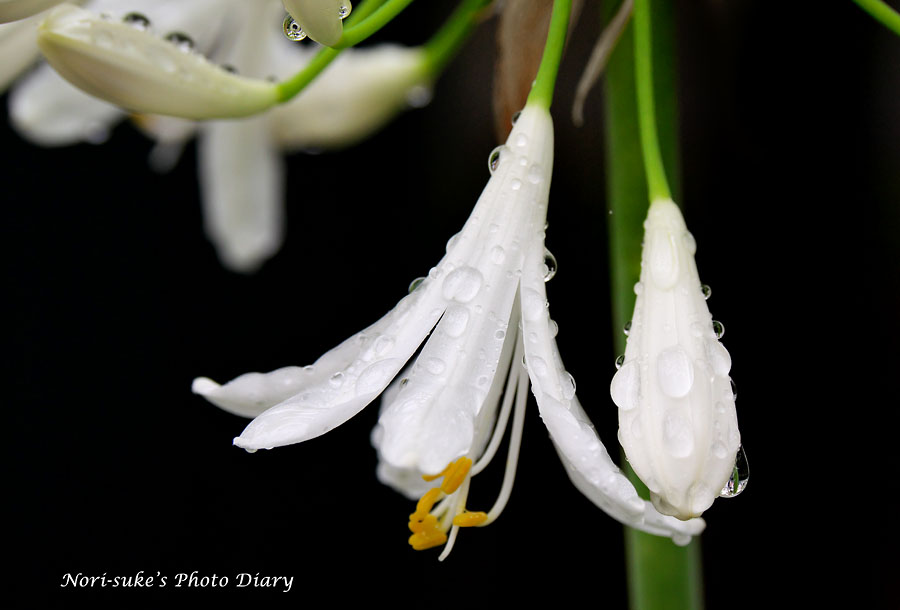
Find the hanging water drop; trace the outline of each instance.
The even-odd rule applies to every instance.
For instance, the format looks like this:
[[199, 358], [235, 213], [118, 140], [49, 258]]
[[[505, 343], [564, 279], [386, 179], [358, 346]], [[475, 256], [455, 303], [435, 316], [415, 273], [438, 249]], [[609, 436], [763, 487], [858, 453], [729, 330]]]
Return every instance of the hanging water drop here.
[[290, 40], [296, 42], [301, 41], [307, 37], [307, 35], [302, 29], [300, 25], [294, 20], [292, 16], [288, 14], [283, 21], [283, 31], [285, 36]]
[[629, 321], [624, 325], [623, 332], [625, 336], [629, 336], [632, 326], [632, 321]]
[[338, 14], [340, 19], [343, 20], [350, 14], [352, 10], [352, 4], [348, 1], [344, 1], [341, 5], [339, 9], [339, 13]]
[[493, 174], [499, 166], [501, 158], [501, 153], [504, 146], [498, 146], [490, 153], [488, 161], [489, 169], [490, 173]]
[[623, 354], [617, 357], [615, 361], [615, 366], [617, 370], [621, 368], [624, 363], [625, 359], [625, 355]]
[[737, 390], [735, 381], [731, 378], [729, 376], [730, 387], [732, 395], [732, 399], [736, 401], [737, 395]]
[[549, 250], [545, 248], [544, 252], [543, 273], [543, 278], [545, 282], [549, 281], [556, 275], [558, 267], [557, 261], [554, 255]]
[[516, 112], [511, 116], [511, 124], [514, 126], [521, 115], [522, 111], [520, 110]]
[[165, 39], [176, 46], [181, 51], [186, 53], [194, 50], [194, 43], [192, 39], [182, 32], [176, 32], [178, 31], [169, 33], [165, 37]]
[[138, 30], [145, 31], [149, 29], [151, 25], [150, 19], [140, 13], [134, 12], [126, 14], [123, 18], [123, 22], [128, 25]]
[[711, 295], [711, 289], [709, 285], [703, 284], [702, 284], [700, 288], [701, 288], [701, 292], [705, 300], [709, 299]]
[[411, 281], [408, 287], [408, 293], [412, 293], [424, 282], [426, 278], [422, 277], [418, 277]]
[[741, 444], [738, 450], [731, 477], [722, 489], [720, 493], [720, 497], [731, 498], [735, 497], [741, 493], [746, 487], [749, 479], [749, 467], [745, 451]]
[[713, 330], [715, 334], [717, 339], [721, 339], [723, 336], [725, 331], [724, 326], [722, 323], [716, 320], [713, 320], [712, 323]]

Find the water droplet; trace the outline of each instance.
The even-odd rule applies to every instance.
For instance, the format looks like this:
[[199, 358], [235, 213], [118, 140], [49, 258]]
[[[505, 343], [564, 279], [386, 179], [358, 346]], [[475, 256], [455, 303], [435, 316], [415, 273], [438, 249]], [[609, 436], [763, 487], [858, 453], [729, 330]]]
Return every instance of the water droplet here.
[[443, 373], [446, 368], [446, 363], [442, 359], [434, 357], [430, 357], [432, 358], [427, 358], [423, 364], [426, 370], [430, 373], [434, 375], [439, 375]]
[[702, 284], [700, 288], [701, 288], [701, 292], [704, 298], [705, 299], [709, 299], [711, 295], [711, 289], [709, 285], [703, 284]]
[[315, 366], [313, 365], [307, 365], [303, 367], [304, 372], [308, 374], [311, 374], [315, 372]]
[[489, 168], [490, 173], [492, 174], [496, 171], [499, 166], [504, 147], [505, 146], [498, 146], [492, 150], [489, 156], [488, 162]]
[[623, 332], [625, 336], [629, 336], [632, 326], [632, 321], [628, 321], [625, 325], [623, 329]]
[[722, 489], [719, 495], [722, 497], [732, 498], [737, 496], [746, 488], [749, 478], [749, 467], [745, 451], [741, 444], [738, 450], [731, 477]]
[[629, 410], [638, 406], [640, 389], [640, 372], [636, 360], [632, 360], [623, 364], [612, 379], [610, 390], [611, 397], [614, 403], [622, 410]]
[[490, 253], [490, 257], [493, 263], [498, 264], [503, 263], [506, 257], [504, 249], [501, 246], [497, 245], [491, 249]]
[[523, 354], [521, 361], [521, 365], [524, 370], [527, 371], [528, 369], [526, 360], [526, 356]]
[[716, 375], [727, 376], [731, 368], [732, 363], [730, 355], [725, 347], [719, 342], [710, 338], [706, 340], [705, 345], [706, 357]]
[[543, 173], [541, 169], [541, 166], [535, 163], [530, 166], [527, 174], [527, 178], [530, 183], [534, 184], [538, 184], [542, 182], [543, 178]]
[[510, 186], [511, 190], [516, 191], [520, 190], [522, 185], [522, 181], [516, 178], [511, 181]]
[[424, 282], [426, 278], [422, 277], [418, 277], [411, 281], [408, 287], [408, 293], [412, 293]]
[[717, 441], [713, 444], [712, 451], [715, 457], [719, 459], [724, 459], [728, 455], [727, 449], [723, 443]]
[[624, 363], [625, 359], [625, 355], [623, 354], [617, 357], [615, 361], [615, 366], [617, 370], [621, 368]]
[[413, 86], [406, 92], [406, 100], [408, 105], [414, 108], [422, 108], [429, 104], [433, 96], [431, 88], [425, 85], [418, 84]]
[[731, 378], [729, 376], [730, 387], [732, 395], [732, 399], [736, 401], [737, 395], [737, 390], [735, 381]]
[[683, 235], [683, 239], [685, 246], [691, 255], [696, 254], [696, 241], [693, 235], [689, 231], [685, 231]]
[[662, 351], [657, 358], [656, 366], [658, 382], [663, 393], [672, 398], [680, 398], [688, 394], [694, 382], [694, 371], [692, 361], [683, 348], [675, 346]]
[[343, 384], [344, 380], [344, 374], [341, 372], [335, 372], [331, 377], [328, 382], [334, 387], [339, 387]]
[[386, 335], [379, 335], [376, 339], [373, 345], [373, 348], [377, 356], [383, 356], [394, 347], [395, 341], [393, 338]]
[[496, 331], [494, 335], [496, 339], [501, 340], [505, 338], [506, 334], [505, 330], [500, 329]]
[[445, 250], [449, 253], [450, 250], [458, 243], [461, 236], [462, 232], [458, 232], [449, 238], [446, 244]]
[[467, 327], [470, 315], [468, 309], [462, 306], [454, 304], [448, 307], [442, 318], [439, 326], [447, 336], [455, 338], [462, 336]]
[[663, 428], [663, 443], [667, 451], [674, 457], [681, 458], [690, 456], [694, 450], [694, 439], [692, 430], [689, 422], [683, 417], [669, 412], [664, 419]]
[[718, 340], [723, 337], [725, 330], [724, 325], [720, 322], [716, 320], [713, 320], [712, 323], [713, 330]]
[[521, 115], [522, 111], [521, 110], [514, 113], [511, 118], [511, 124], [514, 125], [517, 121]]
[[445, 299], [452, 300], [462, 303], [466, 303], [472, 300], [479, 292], [483, 284], [484, 278], [480, 271], [472, 267], [466, 266], [452, 270], [444, 279], [442, 285], [442, 293]]
[[528, 143], [528, 138], [526, 134], [520, 133], [517, 137], [515, 141], [516, 146], [520, 148], [524, 148]]
[[537, 319], [544, 313], [544, 304], [545, 300], [542, 295], [535, 290], [530, 288], [524, 288], [522, 291], [521, 301], [523, 317], [527, 320], [532, 321]]
[[558, 264], [556, 258], [546, 247], [544, 251], [543, 272], [544, 283], [549, 281], [557, 274]]
[[151, 24], [150, 20], [143, 14], [135, 12], [127, 13], [123, 18], [123, 22], [128, 25], [142, 31], [146, 31], [150, 28]]
[[352, 6], [350, 2], [343, 2], [339, 9], [339, 17], [342, 21], [350, 14], [352, 10]]
[[194, 43], [192, 39], [182, 32], [176, 32], [178, 31], [169, 33], [165, 37], [165, 39], [176, 46], [181, 51], [186, 53], [194, 50]]
[[640, 281], [636, 283], [635, 284], [633, 288], [635, 294], [640, 296], [643, 292], [644, 287], [642, 283]]
[[573, 376], [568, 372], [566, 371], [561, 382], [563, 395], [565, 399], [570, 400], [575, 396], [576, 390], [576, 383]]
[[300, 25], [288, 13], [283, 22], [283, 31], [285, 36], [290, 40], [296, 42], [306, 39], [307, 35], [302, 29]]
[[537, 356], [532, 357], [528, 357], [527, 360], [530, 369], [533, 373], [539, 377], [543, 377], [548, 371], [546, 362], [541, 358]]
[[555, 338], [557, 336], [559, 329], [558, 323], [555, 320], [551, 319], [549, 321], [549, 328], [551, 337]]
[[488, 376], [484, 375], [482, 375], [477, 378], [476, 382], [479, 387], [483, 387], [487, 384], [489, 380]]
[[238, 72], [237, 68], [235, 66], [228, 64], [224, 64], [222, 67], [223, 70], [229, 73], [233, 74], [237, 74]]

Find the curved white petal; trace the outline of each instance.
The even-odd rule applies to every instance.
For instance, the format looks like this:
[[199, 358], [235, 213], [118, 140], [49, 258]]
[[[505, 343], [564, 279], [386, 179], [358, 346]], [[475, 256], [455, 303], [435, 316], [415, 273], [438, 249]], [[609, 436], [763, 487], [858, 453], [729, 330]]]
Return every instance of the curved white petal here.
[[34, 15], [46, 9], [63, 2], [63, 0], [0, 0], [0, 24], [17, 21]]
[[282, 146], [289, 149], [306, 148], [322, 148], [327, 149], [351, 145], [372, 134], [423, 94], [430, 90], [430, 83], [423, 69], [424, 55], [420, 49], [408, 48], [392, 45], [381, 45], [373, 48], [345, 50], [325, 71], [294, 99], [272, 109], [272, 133]]
[[[575, 382], [565, 369], [557, 349], [548, 309], [544, 276], [544, 227], [552, 164], [552, 140], [540, 150], [541, 157], [527, 159], [539, 169], [535, 174], [544, 204], [533, 206], [521, 285], [521, 300], [523, 335], [527, 367], [540, 413], [570, 478], [579, 490], [604, 511], [621, 522], [650, 533], [670, 536], [678, 543], [683, 544], [705, 527], [701, 519], [685, 522], [659, 514], [649, 502], [640, 499], [632, 485], [612, 461], [575, 396]], [[524, 120], [537, 120], [547, 122], [546, 130], [552, 135], [549, 115], [537, 113], [526, 108], [517, 122], [517, 126]]]
[[200, 177], [205, 229], [224, 266], [235, 271], [253, 272], [280, 248], [283, 238], [283, 208], [284, 172], [282, 156], [272, 147], [265, 125], [266, 117], [230, 121], [216, 121], [205, 125], [198, 146]]
[[340, 40], [343, 34], [342, 15], [341, 17], [342, 7], [346, 7], [349, 12], [350, 4], [349, 0], [283, 0], [284, 7], [301, 27], [309, 38], [325, 46], [335, 46]]
[[699, 515], [710, 506], [731, 475], [740, 442], [734, 398], [729, 376], [731, 358], [717, 338], [701, 286], [694, 259], [695, 243], [687, 229], [678, 207], [669, 199], [652, 203], [646, 222], [641, 276], [623, 365], [612, 380], [611, 395], [619, 409], [620, 438], [631, 466], [650, 490], [652, 499], [661, 512], [683, 518]]
[[500, 152], [499, 164], [489, 181], [463, 231], [452, 240], [446, 256], [434, 270], [448, 304], [447, 311], [419, 356], [408, 383], [402, 388], [394, 402], [384, 410], [379, 422], [385, 431], [380, 453], [391, 466], [415, 469], [431, 474], [439, 472], [453, 459], [473, 452], [477, 430], [489, 428], [482, 423], [494, 417], [497, 401], [487, 401], [489, 390], [503, 384], [505, 379], [495, 379], [498, 371], [508, 370], [515, 330], [509, 327], [523, 261], [522, 236], [533, 235], [541, 227], [535, 227], [535, 207], [546, 207], [547, 185], [540, 182], [534, 165], [546, 160], [547, 150], [552, 151], [552, 127], [545, 112], [531, 109], [523, 113]]
[[147, 31], [141, 31], [123, 23], [107, 20], [71, 5], [63, 5], [51, 11], [39, 27], [38, 44], [50, 64], [65, 78], [86, 92], [133, 111], [163, 114], [195, 119], [237, 117], [258, 113], [277, 102], [277, 88], [269, 82], [241, 77], [211, 63], [198, 54], [184, 49]]
[[0, 92], [4, 91], [13, 80], [38, 59], [40, 54], [36, 40], [36, 28], [41, 16], [37, 16], [24, 20], [0, 25], [0, 67]]
[[212, 382], [203, 381], [193, 388], [214, 403], [233, 412], [242, 410], [246, 413], [262, 406], [261, 401], [271, 397], [282, 397], [277, 388], [284, 386], [286, 376], [297, 381], [290, 396], [255, 419], [235, 441], [236, 445], [249, 449], [267, 448], [300, 442], [316, 437], [339, 425], [354, 415], [380, 394], [414, 352], [442, 314], [443, 302], [439, 285], [427, 280], [416, 290], [402, 299], [393, 310], [377, 322], [322, 356], [312, 367], [309, 378], [297, 380], [300, 370], [284, 373], [285, 369], [264, 375], [256, 373], [241, 376], [219, 388]]
[[118, 108], [83, 92], [65, 81], [48, 66], [43, 65], [23, 79], [12, 91], [9, 101], [11, 121], [18, 132], [34, 143], [45, 146], [61, 146], [84, 142], [98, 143], [105, 140], [112, 125], [125, 117], [124, 113]]

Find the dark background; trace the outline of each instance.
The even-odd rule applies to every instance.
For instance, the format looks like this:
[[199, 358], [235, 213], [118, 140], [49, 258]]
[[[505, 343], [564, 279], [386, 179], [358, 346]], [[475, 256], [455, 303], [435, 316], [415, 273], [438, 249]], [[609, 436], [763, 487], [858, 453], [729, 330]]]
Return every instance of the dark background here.
[[[440, 81], [432, 105], [405, 115], [372, 140], [344, 153], [289, 157], [288, 243], [256, 276], [223, 271], [202, 234], [193, 145], [171, 175], [155, 175], [145, 165], [151, 144], [126, 123], [107, 144], [48, 150], [29, 146], [4, 123], [0, 132], [4, 319], [6, 526], [5, 608], [70, 607], [87, 600], [103, 607], [241, 603], [310, 606], [357, 603], [478, 607], [545, 594], [563, 606], [623, 608], [625, 593], [622, 529], [570, 486], [534, 407], [529, 410], [516, 486], [505, 514], [492, 527], [461, 533], [450, 559], [439, 565], [436, 552], [415, 553], [405, 544], [412, 503], [376, 482], [369, 431], [378, 418], [375, 404], [332, 433], [311, 442], [251, 455], [230, 446], [246, 422], [190, 394], [191, 379], [201, 374], [223, 382], [243, 372], [305, 364], [385, 313], [441, 256], [446, 239], [460, 228], [487, 179], [486, 156], [493, 147], [489, 85], [493, 59], [492, 23], [487, 23]], [[724, 324], [739, 391], [738, 410], [753, 478], [743, 496], [713, 505], [702, 540], [709, 609], [848, 603], [861, 608], [897, 608], [896, 445], [900, 172], [900, 41], [849, 3], [774, 3], [739, 0], [692, 2], [678, 1], [683, 202], [703, 281], [712, 286], [711, 310]], [[563, 358], [578, 383], [579, 396], [611, 451], [615, 449], [615, 412], [607, 391], [614, 370], [606, 253], [601, 90], [591, 95], [585, 128], [575, 129], [567, 117], [573, 90], [598, 28], [597, 5], [589, 1], [564, 62], [556, 105], [557, 143], [548, 243], [561, 265], [549, 288]], [[60, 590], [63, 573], [129, 575], [141, 570], [150, 575], [254, 573], [295, 576], [290, 594], [256, 589]], [[430, 32], [453, 3], [418, 2], [386, 36], [414, 26]], [[499, 486], [499, 475], [476, 480], [469, 506], [489, 506]]]

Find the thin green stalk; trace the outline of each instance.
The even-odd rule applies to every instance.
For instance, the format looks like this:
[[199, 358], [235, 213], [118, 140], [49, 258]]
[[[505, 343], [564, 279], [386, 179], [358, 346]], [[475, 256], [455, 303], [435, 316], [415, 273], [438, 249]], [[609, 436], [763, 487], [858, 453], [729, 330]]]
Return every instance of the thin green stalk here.
[[899, 36], [900, 34], [900, 14], [884, 2], [880, 0], [852, 0], [859, 6], [868, 13], [876, 20]]
[[278, 101], [282, 103], [292, 99], [319, 75], [338, 55], [341, 50], [358, 44], [382, 28], [407, 7], [414, 0], [368, 0], [352, 11], [345, 22], [345, 29], [339, 45], [332, 48], [323, 47], [304, 68], [288, 79], [278, 84]]
[[[605, 99], [606, 157], [608, 182], [609, 228], [613, 325], [617, 355], [625, 352], [625, 338], [622, 329], [631, 318], [635, 296], [632, 288], [639, 278], [643, 222], [646, 216], [648, 197], [638, 123], [633, 34], [630, 26], [624, 33], [611, 57], [606, 69]], [[625, 528], [625, 539], [630, 607], [634, 610], [700, 610], [703, 606], [701, 561], [699, 543], [695, 540], [687, 547], [677, 547], [668, 539]], [[654, 2], [652, 63], [656, 76], [654, 95], [659, 154], [669, 172], [674, 192], [679, 190], [676, 148], [676, 108], [674, 75], [673, 8], [670, 2]], [[626, 472], [644, 498], [648, 497], [646, 489], [623, 460]], [[617, 3], [609, 2], [605, 8], [607, 22], [616, 13]]]
[[571, 11], [572, 0], [555, 0], [552, 11], [547, 38], [541, 61], [535, 81], [525, 104], [534, 105], [539, 105], [549, 110], [552, 100], [557, 75], [566, 39]]
[[461, 46], [475, 27], [481, 12], [493, 0], [463, 0], [451, 16], [438, 31], [423, 47], [425, 53], [424, 68], [428, 74], [437, 75], [456, 54]]
[[651, 0], [635, 0], [633, 12], [634, 57], [637, 93], [637, 100], [640, 136], [650, 201], [661, 199], [672, 199], [659, 146], [657, 132], [654, 97], [652, 48], [653, 50]]

